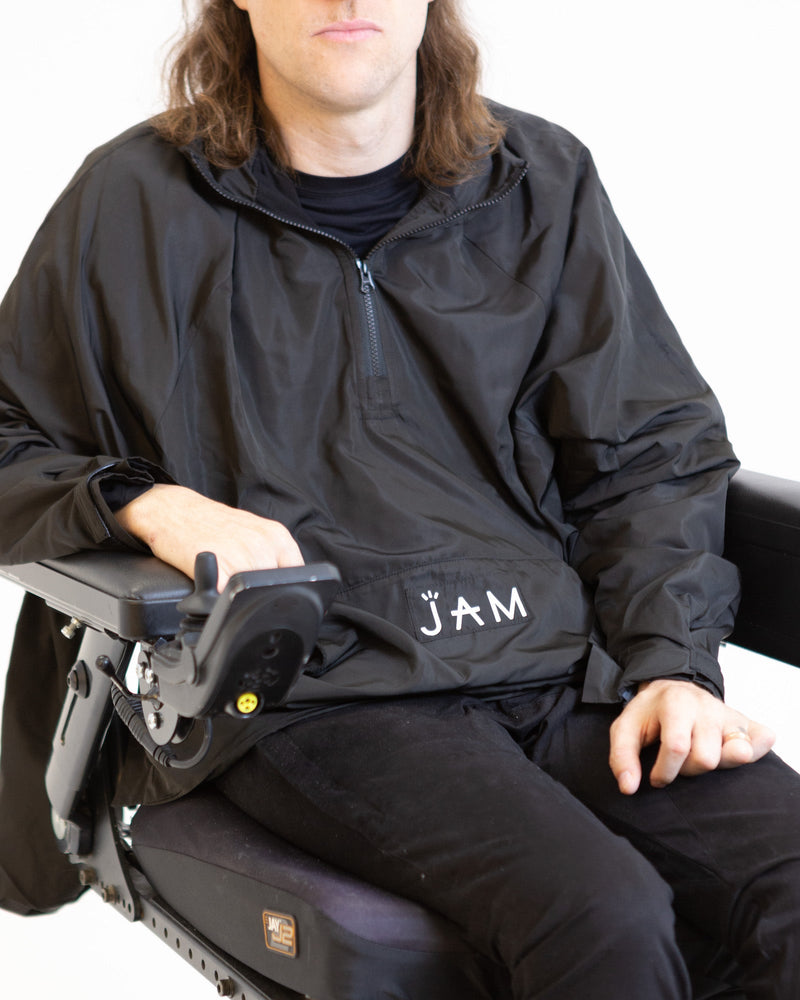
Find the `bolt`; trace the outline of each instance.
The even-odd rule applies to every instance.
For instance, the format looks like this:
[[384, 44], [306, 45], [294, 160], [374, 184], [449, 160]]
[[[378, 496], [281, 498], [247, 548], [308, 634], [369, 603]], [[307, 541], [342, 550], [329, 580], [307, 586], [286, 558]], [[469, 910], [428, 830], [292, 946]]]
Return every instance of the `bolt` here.
[[152, 687], [156, 684], [158, 679], [156, 673], [151, 667], [147, 667], [144, 672], [144, 679], [146, 683]]
[[70, 640], [74, 638], [77, 633], [83, 626], [82, 622], [78, 618], [72, 617], [69, 623], [62, 628], [61, 633], [64, 637]]
[[162, 724], [162, 716], [157, 712], [152, 712], [147, 717], [147, 725], [149, 729], [156, 730], [160, 728]]
[[235, 984], [233, 980], [229, 978], [218, 981], [217, 988], [218, 995], [224, 997], [233, 997], [235, 993]]
[[114, 665], [111, 659], [106, 654], [102, 654], [95, 660], [95, 665], [98, 670], [105, 675], [110, 676], [114, 674]]
[[90, 687], [90, 676], [84, 661], [78, 661], [69, 672], [67, 679], [67, 685], [69, 689], [81, 697], [84, 698], [88, 696]]
[[117, 888], [113, 885], [106, 885], [108, 886], [103, 886], [101, 895], [104, 903], [114, 904], [119, 901], [119, 894]]
[[89, 867], [80, 869], [78, 876], [79, 883], [83, 886], [91, 886], [97, 883], [97, 872], [92, 868]]

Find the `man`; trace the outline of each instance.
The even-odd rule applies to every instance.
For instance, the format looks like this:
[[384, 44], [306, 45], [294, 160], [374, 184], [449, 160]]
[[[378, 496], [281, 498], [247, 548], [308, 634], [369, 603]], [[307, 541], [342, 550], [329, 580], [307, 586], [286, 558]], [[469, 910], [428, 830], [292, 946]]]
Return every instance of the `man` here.
[[587, 152], [570, 135], [537, 119], [487, 106], [475, 95], [475, 54], [451, 2], [211, 0], [176, 61], [174, 108], [151, 128], [135, 130], [94, 155], [54, 211], [5, 303], [3, 344], [5, 558], [22, 560], [105, 544], [142, 545], [189, 573], [198, 550], [216, 551], [223, 574], [326, 557], [339, 565], [346, 584], [288, 709], [262, 721], [257, 745], [215, 757], [218, 786], [264, 823], [308, 849], [447, 914], [475, 946], [509, 970], [514, 997], [689, 997], [689, 977], [672, 913], [734, 957], [726, 970], [755, 997], [789, 997], [797, 980], [798, 851], [790, 833], [798, 808], [797, 778], [770, 755], [771, 733], [723, 703], [715, 650], [731, 625], [736, 572], [719, 558], [726, 482], [735, 467], [716, 402], [682, 348], [610, 209]]

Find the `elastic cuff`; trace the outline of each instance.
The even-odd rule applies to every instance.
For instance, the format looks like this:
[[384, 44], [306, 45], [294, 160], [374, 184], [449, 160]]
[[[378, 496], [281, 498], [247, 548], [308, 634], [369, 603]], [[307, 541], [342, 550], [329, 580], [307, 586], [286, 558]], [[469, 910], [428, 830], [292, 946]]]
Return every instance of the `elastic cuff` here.
[[582, 701], [597, 704], [611, 704], [628, 701], [635, 695], [640, 684], [647, 681], [670, 678], [694, 683], [721, 700], [724, 694], [724, 683], [718, 662], [705, 651], [689, 650], [663, 639], [654, 639], [642, 645], [627, 661], [624, 668], [599, 644], [593, 643], [589, 654]]
[[641, 683], [652, 680], [665, 679], [683, 680], [700, 686], [719, 699], [724, 698], [724, 680], [717, 659], [702, 648], [687, 649], [660, 639], [648, 655], [640, 650], [626, 665], [621, 678], [621, 691], [628, 691], [628, 697], [635, 693]]

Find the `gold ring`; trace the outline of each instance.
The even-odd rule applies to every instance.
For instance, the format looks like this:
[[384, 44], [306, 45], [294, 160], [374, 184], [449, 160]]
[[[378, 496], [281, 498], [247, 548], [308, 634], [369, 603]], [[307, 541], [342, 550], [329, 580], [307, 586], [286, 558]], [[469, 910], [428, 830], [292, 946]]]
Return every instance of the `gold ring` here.
[[750, 737], [746, 728], [740, 726], [733, 730], [726, 733], [723, 737], [723, 744], [732, 739], [746, 739], [750, 743]]

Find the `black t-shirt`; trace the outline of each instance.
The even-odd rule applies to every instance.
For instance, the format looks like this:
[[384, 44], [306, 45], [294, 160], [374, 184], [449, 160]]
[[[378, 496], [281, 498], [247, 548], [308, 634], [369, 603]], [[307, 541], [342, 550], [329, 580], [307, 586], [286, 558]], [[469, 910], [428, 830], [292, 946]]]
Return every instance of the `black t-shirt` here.
[[364, 256], [414, 205], [419, 195], [419, 182], [402, 171], [404, 157], [387, 166], [369, 174], [347, 177], [322, 177], [296, 172], [294, 176], [297, 195], [301, 205], [316, 227], [344, 241], [360, 256]]

